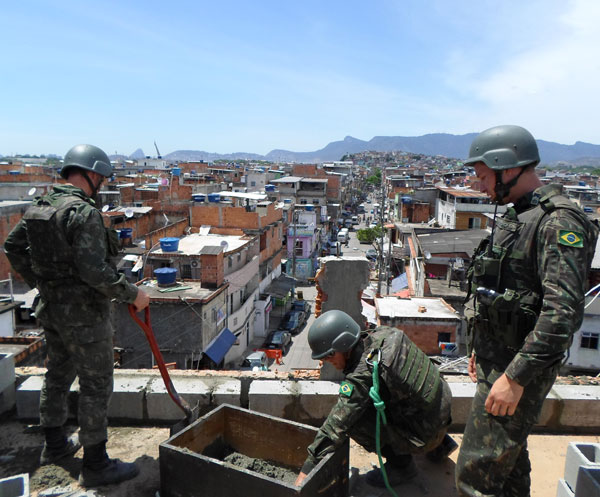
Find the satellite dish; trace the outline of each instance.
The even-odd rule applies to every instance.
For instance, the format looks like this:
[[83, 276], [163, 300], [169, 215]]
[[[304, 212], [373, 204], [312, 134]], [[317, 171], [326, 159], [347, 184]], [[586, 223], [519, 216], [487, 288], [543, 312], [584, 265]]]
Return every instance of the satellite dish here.
[[28, 191], [28, 195], [31, 196], [33, 196], [35, 194], [36, 190], [36, 189], [37, 188], [33, 187]]
[[220, 243], [220, 245], [223, 249], [224, 252], [226, 252], [228, 247], [228, 242], [224, 240]]
[[124, 212], [125, 216], [128, 218], [129, 218], [133, 217], [134, 213], [133, 209], [129, 208], [126, 208]]
[[108, 205], [104, 205], [101, 210], [103, 212], [107, 212], [109, 210], [110, 206]]

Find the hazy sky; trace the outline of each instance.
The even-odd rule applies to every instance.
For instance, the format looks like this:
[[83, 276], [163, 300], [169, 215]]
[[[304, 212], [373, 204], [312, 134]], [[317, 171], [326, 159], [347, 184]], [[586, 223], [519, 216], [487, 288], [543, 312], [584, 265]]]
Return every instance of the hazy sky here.
[[137, 147], [154, 156], [154, 139], [163, 155], [181, 148], [223, 153], [243, 151], [264, 154], [275, 148], [311, 152], [347, 135], [366, 140], [378, 135], [416, 136], [431, 132], [468, 133], [506, 122], [528, 127], [537, 138], [569, 144], [577, 140], [600, 144], [600, 0], [439, 0], [369, 1], [359, 0], [246, 1], [24, 1], [2, 2], [0, 32], [0, 153], [64, 154], [74, 143], [93, 143], [112, 153], [131, 154]]

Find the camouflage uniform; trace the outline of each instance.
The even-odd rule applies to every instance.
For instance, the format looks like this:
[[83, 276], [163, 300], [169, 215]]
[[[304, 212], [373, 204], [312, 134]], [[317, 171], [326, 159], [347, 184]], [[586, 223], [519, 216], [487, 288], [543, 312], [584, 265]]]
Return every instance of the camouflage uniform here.
[[44, 328], [48, 349], [47, 371], [40, 401], [40, 420], [43, 427], [63, 426], [67, 418], [67, 396], [74, 377], [79, 376], [78, 417], [81, 443], [85, 446], [97, 444], [107, 439], [107, 408], [113, 386], [113, 331], [109, 323], [110, 300], [114, 298], [126, 302], [134, 302], [138, 289], [124, 278], [110, 262], [109, 257], [118, 251], [116, 232], [105, 228], [100, 212], [94, 207], [94, 202], [80, 189], [70, 185], [54, 186], [50, 193], [37, 199], [9, 235], [5, 243], [5, 251], [14, 269], [19, 272], [30, 286], [37, 287], [40, 293], [40, 301], [36, 309], [36, 314]]
[[[537, 420], [545, 398], [553, 384], [565, 351], [571, 345], [574, 333], [582, 325], [585, 287], [590, 263], [594, 253], [598, 230], [576, 206], [563, 196], [561, 185], [548, 185], [539, 188], [518, 200], [496, 224], [492, 249], [488, 248], [491, 239], [485, 239], [474, 255], [469, 274], [471, 285], [470, 296], [465, 311], [468, 322], [469, 349], [475, 352], [477, 367], [477, 389], [455, 470], [459, 496], [528, 496], [530, 485], [530, 465], [527, 448], [527, 437]], [[525, 388], [514, 416], [493, 416], [485, 411], [485, 402], [493, 384], [504, 373]], [[476, 287], [494, 290], [497, 294], [476, 291]]]
[[448, 385], [428, 357], [398, 329], [387, 327], [380, 327], [370, 334], [363, 333], [362, 338], [352, 350], [344, 371], [345, 380], [341, 385], [338, 401], [319, 430], [314, 442], [308, 448], [309, 455], [301, 471], [307, 474], [329, 453], [334, 452], [349, 436], [371, 453], [376, 451], [376, 410], [368, 392], [373, 384], [371, 367], [366, 360], [370, 351], [380, 349], [382, 353], [380, 376], [380, 395], [385, 404], [386, 425], [381, 427], [382, 453], [386, 456], [430, 451], [439, 445], [445, 434], [450, 423], [451, 394]]

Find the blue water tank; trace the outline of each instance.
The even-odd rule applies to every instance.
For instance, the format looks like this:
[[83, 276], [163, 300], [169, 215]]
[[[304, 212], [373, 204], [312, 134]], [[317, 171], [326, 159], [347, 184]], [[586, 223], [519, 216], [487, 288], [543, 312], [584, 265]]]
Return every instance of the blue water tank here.
[[267, 192], [271, 192], [275, 191], [275, 185], [270, 184], [266, 184], [265, 187], [265, 191]]
[[132, 228], [123, 228], [119, 230], [119, 238], [124, 239], [131, 238], [132, 236]]
[[586, 186], [586, 182], [584, 181], [579, 181], [579, 186]]
[[9, 173], [9, 175], [19, 175], [20, 173], [20, 171], [16, 170], [10, 170]]
[[206, 195], [204, 194], [193, 194], [192, 197], [194, 202], [201, 202], [199, 203], [205, 202], [206, 199]]
[[409, 196], [405, 196], [401, 197], [401, 202], [404, 204], [408, 204], [412, 203], [412, 198]]
[[192, 170], [190, 171], [192, 175], [196, 175], [197, 173], [197, 171], [196, 170]]
[[156, 277], [159, 285], [167, 285], [175, 283], [176, 280], [177, 270], [176, 268], [169, 268], [165, 267], [163, 268], [159, 268], [154, 270], [154, 274]]
[[180, 176], [181, 172], [181, 169], [178, 167], [173, 167], [171, 171], [173, 176]]
[[305, 207], [306, 211], [312, 212], [313, 210], [314, 212], [314, 205], [310, 204], [306, 204]]
[[284, 204], [290, 204], [292, 203], [292, 199], [285, 199], [283, 200]]
[[208, 194], [208, 201], [211, 202], [216, 203], [220, 202], [220, 196], [219, 194], [211, 193], [212, 194]]
[[161, 247], [161, 249], [165, 252], [176, 252], [178, 249], [178, 244], [180, 239], [176, 237], [164, 237], [166, 238], [161, 238], [159, 239]]

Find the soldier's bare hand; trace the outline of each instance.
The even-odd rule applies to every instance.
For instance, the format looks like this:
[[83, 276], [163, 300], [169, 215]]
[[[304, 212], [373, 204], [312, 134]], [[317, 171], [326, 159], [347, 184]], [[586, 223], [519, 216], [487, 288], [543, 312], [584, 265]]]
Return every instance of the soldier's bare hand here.
[[470, 378], [472, 382], [477, 382], [476, 363], [475, 353], [473, 352], [470, 357], [469, 359], [468, 366], [468, 375]]
[[506, 374], [502, 374], [493, 384], [485, 403], [485, 408], [488, 413], [497, 416], [513, 415], [523, 393], [524, 388], [515, 381], [507, 377]]
[[133, 303], [134, 307], [136, 308], [136, 312], [139, 312], [149, 306], [149, 298], [148, 294], [141, 289], [138, 289], [138, 292], [135, 300]]

